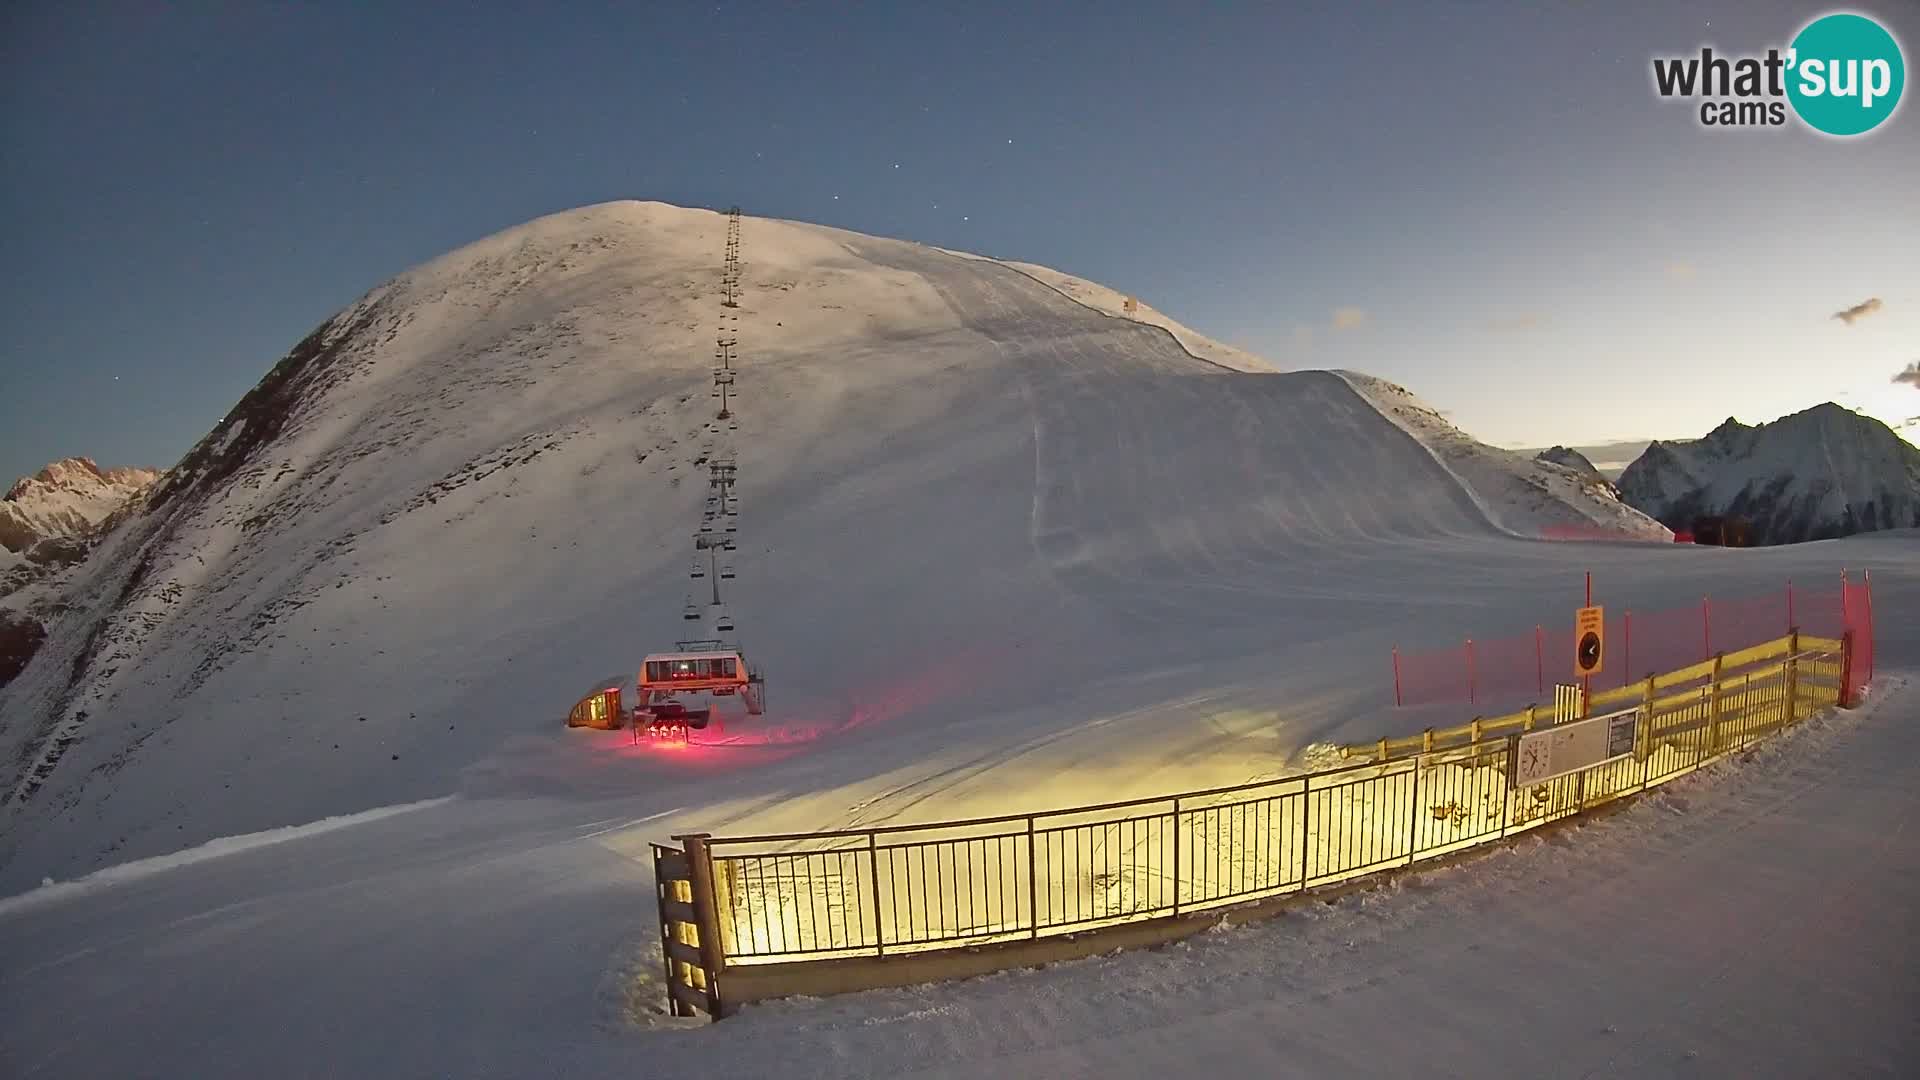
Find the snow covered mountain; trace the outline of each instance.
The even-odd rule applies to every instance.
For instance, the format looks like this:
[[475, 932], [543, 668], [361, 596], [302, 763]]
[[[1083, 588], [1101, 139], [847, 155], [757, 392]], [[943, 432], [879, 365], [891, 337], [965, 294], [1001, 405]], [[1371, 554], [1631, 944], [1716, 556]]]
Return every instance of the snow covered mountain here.
[[1589, 476], [1605, 479], [1592, 462], [1577, 450], [1557, 445], [1533, 455], [1536, 459], [1569, 468]]
[[51, 538], [75, 539], [89, 536], [107, 517], [148, 490], [162, 475], [158, 469], [118, 468], [103, 470], [89, 458], [69, 458], [54, 462], [32, 476], [19, 479], [0, 501], [0, 550], [22, 558], [36, 543]]
[[[548, 216], [464, 247], [380, 285], [299, 342], [113, 531], [58, 600], [37, 655], [0, 696], [0, 884], [18, 884], [227, 835], [448, 793], [541, 793], [601, 775], [621, 790], [682, 782], [688, 768], [723, 769], [766, 749], [763, 730], [728, 736], [737, 756], [632, 761], [558, 723], [573, 700], [679, 636], [708, 457], [731, 443], [740, 466], [741, 540], [728, 600], [751, 658], [771, 673], [769, 728], [872, 742], [858, 759], [813, 755], [771, 795], [749, 785], [721, 816], [815, 827], [941, 801], [943, 811], [1004, 803], [1007, 785], [1064, 775], [1056, 754], [1080, 755], [1073, 777], [1107, 797], [1281, 764], [1322, 723], [1378, 728], [1375, 668], [1414, 603], [1455, 625], [1462, 609], [1509, 603], [1531, 623], [1535, 605], [1509, 588], [1519, 574], [1564, 575], [1557, 546], [1530, 543], [1548, 529], [1576, 524], [1659, 539], [1666, 531], [1573, 472], [1474, 442], [1402, 388], [1357, 373], [1276, 372], [1113, 292], [1062, 274], [812, 225], [745, 218], [739, 307], [722, 307], [723, 214], [625, 201]], [[718, 336], [738, 338], [734, 433], [713, 428], [712, 369]], [[1069, 731], [1097, 723], [1111, 744], [1151, 747], [1124, 767], [1092, 768]], [[850, 808], [822, 793], [899, 771], [914, 774]], [[1282, 693], [1314, 710], [1286, 719], [1270, 711]], [[1169, 732], [1167, 715], [1208, 719]]]
[[1537, 461], [1571, 470], [1592, 484], [1599, 485], [1612, 498], [1617, 501], [1619, 497], [1618, 487], [1595, 464], [1577, 449], [1557, 445], [1533, 455]]
[[1615, 487], [1588, 464], [1584, 469], [1489, 446], [1460, 431], [1438, 411], [1402, 387], [1372, 376], [1344, 371], [1340, 374], [1392, 421], [1424, 444], [1467, 490], [1473, 492], [1487, 518], [1516, 536], [1556, 535], [1559, 530], [1577, 530], [1583, 535], [1609, 535], [1648, 541], [1671, 541], [1671, 531], [1619, 499]]
[[1620, 488], [1625, 501], [1675, 528], [1687, 528], [1696, 517], [1716, 514], [1750, 521], [1757, 544], [1782, 544], [1844, 536], [1860, 532], [1920, 526], [1920, 452], [1879, 421], [1829, 402], [1757, 427], [1729, 419], [1700, 440], [1655, 443], [1621, 475]]
[[63, 574], [84, 560], [96, 539], [118, 516], [129, 511], [162, 474], [159, 470], [124, 468], [103, 470], [87, 457], [57, 460], [33, 476], [20, 479], [0, 502], [0, 687], [5, 687], [26, 665], [46, 637], [38, 610], [60, 592]]

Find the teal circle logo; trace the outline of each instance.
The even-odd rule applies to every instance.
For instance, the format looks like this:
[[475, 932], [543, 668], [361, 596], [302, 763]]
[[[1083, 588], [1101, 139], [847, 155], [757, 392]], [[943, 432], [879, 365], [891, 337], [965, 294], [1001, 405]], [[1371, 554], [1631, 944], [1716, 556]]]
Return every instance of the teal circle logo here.
[[1897, 42], [1887, 30], [1870, 18], [1850, 13], [1835, 13], [1813, 20], [1793, 40], [1789, 50], [1787, 95], [1797, 115], [1810, 126], [1831, 136], [1852, 136], [1869, 132], [1894, 113], [1904, 88], [1904, 62]]

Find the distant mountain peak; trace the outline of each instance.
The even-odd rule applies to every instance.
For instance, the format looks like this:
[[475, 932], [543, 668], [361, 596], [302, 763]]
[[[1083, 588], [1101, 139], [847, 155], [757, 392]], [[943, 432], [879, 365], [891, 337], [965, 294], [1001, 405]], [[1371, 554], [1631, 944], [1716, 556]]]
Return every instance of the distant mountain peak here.
[[24, 553], [41, 541], [52, 538], [73, 539], [88, 536], [114, 512], [149, 489], [163, 474], [158, 470], [139, 468], [103, 469], [89, 457], [73, 457], [56, 460], [35, 473], [17, 480], [0, 501], [0, 548], [16, 554]]
[[1829, 401], [1764, 424], [1751, 427], [1731, 417], [1699, 440], [1655, 442], [1620, 476], [1622, 499], [1676, 529], [1688, 529], [1695, 518], [1709, 516], [1743, 518], [1751, 524], [1757, 543], [1776, 544], [1836, 537], [1860, 532], [1920, 525], [1920, 452], [1885, 424]]

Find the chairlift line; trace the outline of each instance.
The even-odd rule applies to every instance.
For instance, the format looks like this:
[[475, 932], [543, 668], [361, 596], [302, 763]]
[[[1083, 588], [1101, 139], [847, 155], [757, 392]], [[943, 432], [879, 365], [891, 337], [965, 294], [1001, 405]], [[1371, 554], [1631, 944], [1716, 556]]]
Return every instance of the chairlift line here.
[[[704, 422], [699, 463], [709, 466], [709, 494], [705, 497], [689, 570], [690, 579], [708, 582], [711, 602], [702, 605], [689, 596], [682, 613], [685, 622], [707, 621], [708, 638], [676, 642], [679, 652], [648, 655], [637, 680], [639, 697], [632, 711], [637, 732], [643, 724], [649, 735], [704, 727], [712, 710], [688, 708], [679, 698], [689, 693], [709, 693], [718, 696], [740, 695], [752, 715], [762, 715], [765, 702], [765, 676], [747, 663], [737, 646], [729, 647], [717, 636], [733, 633], [737, 624], [722, 599], [720, 582], [737, 580], [737, 569], [732, 558], [721, 559], [719, 554], [737, 552], [739, 502], [732, 492], [738, 474], [737, 451], [730, 438], [722, 445], [722, 433], [740, 431], [738, 418], [731, 406], [738, 384], [732, 364], [737, 355], [739, 310], [725, 311], [716, 331], [711, 396], [720, 399], [716, 413]], [[722, 278], [723, 308], [738, 309], [742, 288], [740, 208], [729, 208]]]

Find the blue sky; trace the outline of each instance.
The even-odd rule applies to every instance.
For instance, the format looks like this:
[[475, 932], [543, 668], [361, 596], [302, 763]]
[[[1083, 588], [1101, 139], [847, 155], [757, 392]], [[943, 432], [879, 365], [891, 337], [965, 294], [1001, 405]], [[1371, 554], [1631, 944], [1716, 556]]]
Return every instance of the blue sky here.
[[[1700, 434], [1729, 415], [1758, 422], [1832, 398], [1891, 419], [1920, 414], [1920, 390], [1890, 381], [1920, 350], [1920, 116], [1912, 103], [1866, 139], [1826, 140], [1797, 127], [1710, 133], [1687, 104], [1655, 99], [1648, 70], [1653, 55], [1764, 51], [1827, 8], [1762, 0], [1727, 3], [1145, 4], [677, 4], [200, 5], [13, 3], [0, 12], [0, 209], [0, 475], [20, 475], [59, 455], [168, 466], [312, 326], [383, 279], [451, 248], [549, 211], [625, 196], [724, 206], [1042, 263], [1132, 292], [1198, 329], [1291, 366], [1360, 368], [1407, 384], [1483, 440], [1514, 445]], [[1913, 62], [1920, 19], [1908, 5], [1861, 7], [1895, 31]], [[1872, 296], [1884, 306], [1849, 326], [1829, 316]]]

